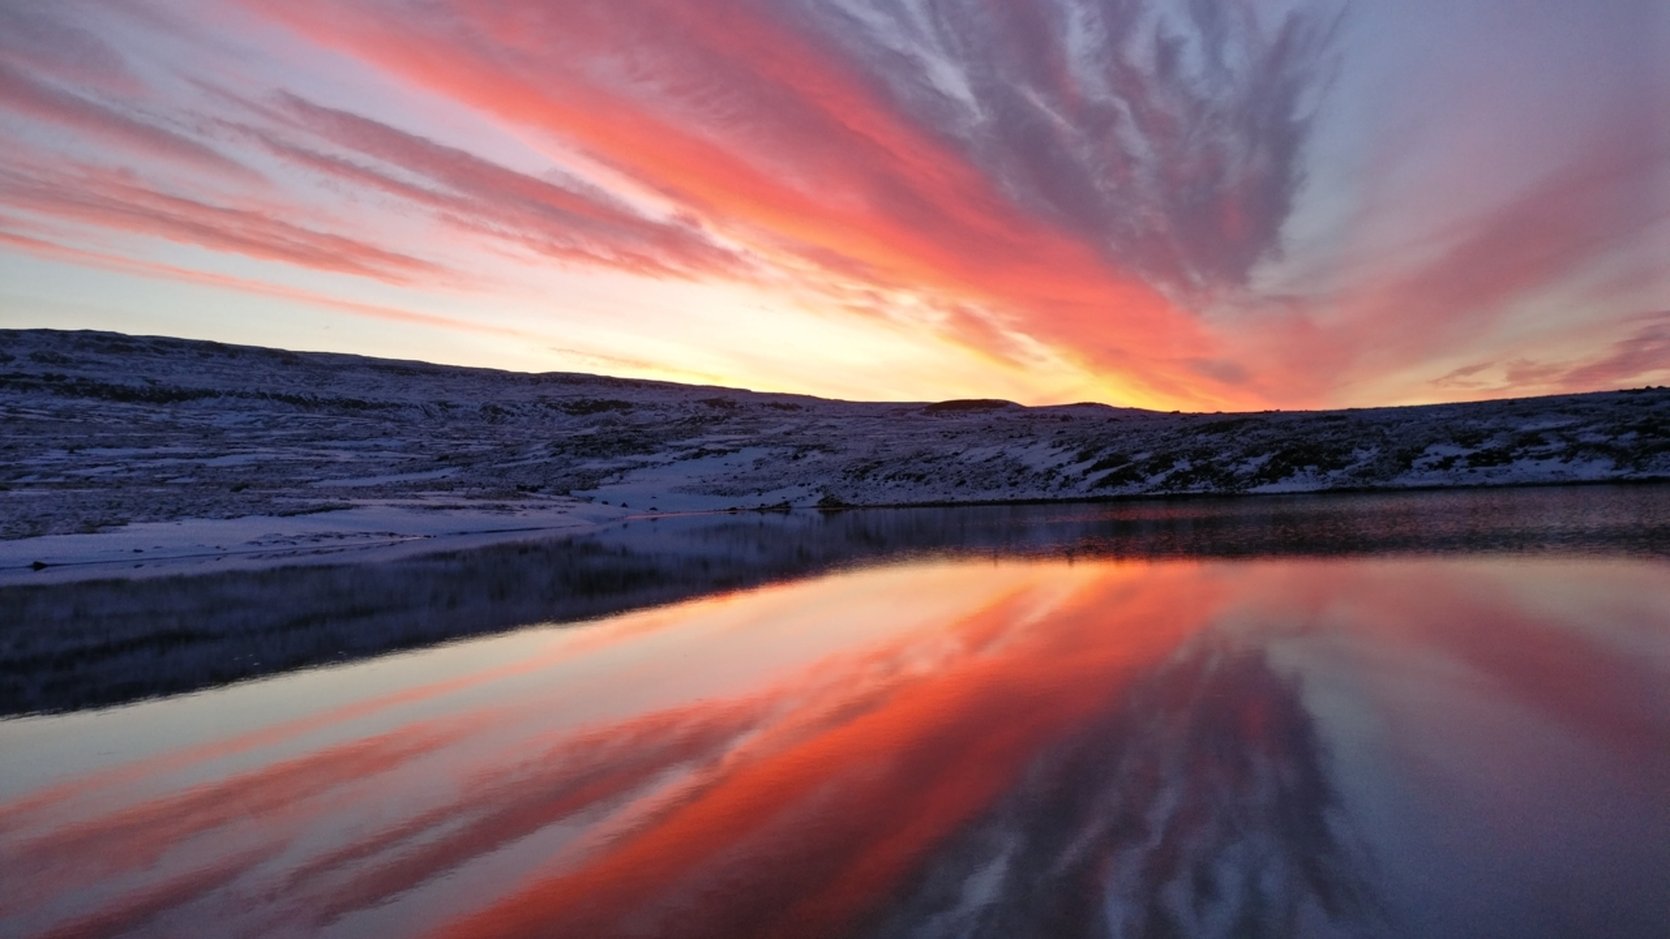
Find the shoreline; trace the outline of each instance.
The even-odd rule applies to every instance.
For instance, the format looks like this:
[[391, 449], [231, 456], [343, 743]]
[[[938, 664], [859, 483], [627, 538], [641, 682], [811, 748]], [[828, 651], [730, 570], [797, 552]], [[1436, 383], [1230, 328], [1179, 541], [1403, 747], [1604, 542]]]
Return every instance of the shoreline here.
[[1283, 563], [1293, 559], [1399, 558], [1411, 565], [1562, 558], [1592, 562], [1670, 563], [1670, 485], [1523, 487], [1350, 495], [1327, 493], [1264, 499], [1131, 500], [1121, 505], [988, 505], [983, 507], [661, 513], [551, 527], [442, 532], [398, 543], [361, 543], [351, 548], [292, 545], [283, 552], [225, 558], [194, 556], [135, 570], [107, 562], [30, 572], [0, 590], [0, 716], [106, 706], [313, 666], [325, 666], [523, 628], [568, 627], [606, 615], [907, 560], [954, 564], [1067, 560], [1145, 565], [1175, 562]]
[[948, 500], [808, 506], [732, 507], [633, 513], [585, 502], [539, 508], [403, 510], [399, 507], [371, 505], [285, 516], [256, 515], [217, 519], [191, 517], [134, 523], [107, 531], [0, 539], [0, 588], [202, 575], [230, 571], [260, 571], [291, 567], [371, 564], [557, 537], [593, 535], [628, 523], [703, 516], [812, 515], [887, 510], [1064, 506], [1076, 507], [1258, 500], [1476, 493], [1483, 490], [1566, 489], [1618, 486], [1670, 486], [1670, 477], [1439, 484], [1343, 487], [1279, 492], [1181, 492], [1040, 498]]
[[0, 330], [9, 357], [0, 371], [0, 584], [370, 559], [588, 530], [629, 519], [657, 519], [698, 512], [1119, 504], [1259, 496], [1405, 492], [1670, 480], [1670, 389], [1655, 388], [1482, 402], [1309, 412], [1162, 413], [1101, 405], [1030, 407], [1000, 401], [854, 402], [573, 374], [518, 374], [113, 334]]

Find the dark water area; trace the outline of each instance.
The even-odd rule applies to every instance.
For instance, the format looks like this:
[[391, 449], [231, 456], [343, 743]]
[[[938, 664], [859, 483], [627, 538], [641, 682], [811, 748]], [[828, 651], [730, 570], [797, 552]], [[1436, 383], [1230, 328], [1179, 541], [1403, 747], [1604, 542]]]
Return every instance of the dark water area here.
[[[1092, 506], [925, 510], [667, 520], [574, 540], [387, 565], [359, 596], [347, 570], [315, 569], [197, 580], [222, 592], [189, 600], [188, 581], [127, 584], [172, 591], [175, 615], [223, 616], [217, 643], [277, 621], [280, 610], [213, 613], [240, 598], [324, 622], [266, 636], [345, 641], [328, 610], [351, 599], [367, 611], [341, 615], [386, 636], [456, 638], [469, 632], [438, 613], [429, 632], [399, 627], [450, 595], [456, 619], [481, 618], [496, 634], [114, 707], [0, 720], [0, 936], [867, 937], [1461, 936], [1665, 936], [1670, 914], [1670, 491], [1658, 486], [1578, 489]], [[114, 586], [80, 585], [84, 617], [123, 617], [137, 636], [145, 600], [123, 601]], [[588, 621], [504, 630], [543, 612], [576, 612]], [[213, 642], [175, 662], [184, 674], [203, 667]]]
[[335, 664], [538, 624], [569, 622], [858, 566], [937, 557], [1116, 559], [1303, 557], [1409, 554], [1484, 554], [1670, 557], [1670, 484], [1136, 501], [1102, 504], [876, 509], [834, 512], [714, 514], [639, 520], [594, 533], [374, 563], [53, 585], [0, 587], [0, 716], [110, 706], [324, 664]]

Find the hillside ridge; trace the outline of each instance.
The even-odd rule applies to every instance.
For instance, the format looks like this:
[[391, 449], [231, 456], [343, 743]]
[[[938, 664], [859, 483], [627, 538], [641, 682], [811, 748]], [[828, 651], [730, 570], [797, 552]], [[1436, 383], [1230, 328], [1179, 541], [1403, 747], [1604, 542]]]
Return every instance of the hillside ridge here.
[[1141, 496], [1299, 492], [1670, 479], [1670, 390], [1663, 388], [1464, 403], [1327, 411], [1168, 413], [1085, 403], [1029, 407], [991, 398], [936, 402], [860, 402], [574, 373], [533, 374], [100, 332], [0, 329], [0, 541], [95, 535], [143, 523], [277, 519], [355, 520], [340, 534], [344, 544], [371, 537], [427, 537], [446, 530], [445, 513], [467, 513], [474, 529], [592, 525], [638, 513], [1095, 499]]

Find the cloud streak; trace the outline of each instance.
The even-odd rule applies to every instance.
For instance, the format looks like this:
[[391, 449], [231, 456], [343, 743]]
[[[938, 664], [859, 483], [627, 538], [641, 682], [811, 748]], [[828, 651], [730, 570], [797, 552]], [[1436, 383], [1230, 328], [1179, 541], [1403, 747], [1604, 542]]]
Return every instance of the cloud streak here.
[[44, 170], [28, 175], [0, 170], [0, 197], [10, 206], [49, 217], [105, 229], [152, 236], [172, 241], [320, 270], [368, 277], [393, 283], [409, 283], [419, 278], [438, 278], [446, 272], [441, 265], [335, 233], [303, 227], [250, 208], [212, 204], [159, 191], [128, 175], [87, 167], [77, 171]]
[[[1220, 375], [1188, 364], [1219, 341], [1178, 300], [1240, 283], [1256, 260], [1276, 250], [1279, 227], [1301, 176], [1295, 158], [1305, 129], [1301, 97], [1325, 47], [1326, 24], [1295, 16], [1269, 27], [1246, 17], [1232, 22], [1197, 6], [1179, 22], [1142, 3], [1110, 14], [1090, 5], [1063, 5], [1052, 19], [1020, 19], [968, 4], [925, 25], [898, 11], [858, 4], [828, 8], [729, 1], [695, 10], [680, 4], [630, 0], [624, 3], [570, 3], [557, 15], [537, 4], [435, 5], [425, 17], [402, 17], [386, 5], [299, 4], [264, 10], [313, 40], [363, 59], [430, 94], [439, 94], [564, 143], [680, 204], [767, 259], [785, 255], [834, 289], [853, 281], [926, 294], [948, 309], [973, 304], [984, 317], [944, 316], [937, 324], [964, 342], [1001, 353], [1006, 331], [1040, 339], [1156, 392], [1206, 398], [1234, 393]], [[1074, 41], [1119, 54], [1111, 65], [1050, 60]], [[915, 28], [918, 58], [876, 56], [883, 39]], [[955, 75], [971, 98], [960, 105], [935, 76]], [[987, 56], [997, 35], [1009, 36], [1007, 56]], [[1055, 110], [1063, 96], [1072, 96], [1074, 115]]]
[[1636, 387], [1670, 381], [1670, 310], [1626, 318], [1636, 327], [1623, 337], [1605, 345], [1586, 356], [1565, 356], [1538, 358], [1518, 357], [1500, 361], [1481, 361], [1457, 368], [1432, 381], [1437, 387], [1467, 395], [1502, 395], [1514, 393], [1575, 393], [1599, 387], [1612, 388]]
[[207, 170], [236, 178], [253, 179], [254, 173], [199, 140], [133, 117], [118, 110], [44, 82], [37, 81], [0, 60], [0, 109], [82, 132], [95, 140], [153, 158], [182, 163], [199, 170]]
[[[788, 323], [840, 318], [878, 343], [906, 344], [925, 360], [978, 362], [1032, 385], [1128, 403], [1214, 407], [1403, 401], [1432, 391], [1430, 363], [1501, 353], [1515, 326], [1554, 296], [1580, 296], [1614, 320], [1626, 298], [1583, 285], [1664, 224], [1669, 129], [1618, 103], [1654, 73], [1629, 66], [1630, 82], [1569, 69], [1573, 91], [1537, 87], [1553, 108], [1597, 114], [1581, 137], [1545, 154], [1502, 149], [1528, 110], [1511, 80], [1397, 112], [1424, 120], [1410, 153], [1339, 95], [1399, 80], [1401, 63], [1372, 46], [1377, 14], [1328, 0], [1261, 5], [1168, 0], [1056, 0], [1020, 5], [961, 0], [901, 5], [870, 0], [667, 0], [250, 2], [201, 10], [186, 0], [168, 14], [194, 24], [173, 43], [201, 57], [163, 64], [139, 41], [161, 27], [149, 14], [105, 26], [76, 7], [5, 13], [31, 42], [0, 42], [0, 110], [24, 130], [2, 194], [15, 211], [81, 225], [89, 244], [113, 231], [436, 292], [467, 290], [495, 309], [518, 297], [607, 290], [624, 321], [661, 333], [671, 284], [696, 304], [743, 288]], [[1573, 30], [1547, 10], [1521, 17], [1535, 42], [1625, 46], [1643, 7], [1628, 0], [1593, 29]], [[1457, 185], [1486, 181], [1501, 163], [1521, 185], [1458, 199]], [[549, 303], [543, 348], [558, 340], [567, 310]], [[98, 168], [82, 193], [64, 173], [64, 166]], [[1653, 289], [1663, 273], [1637, 276], [1633, 308]], [[1422, 8], [1437, 29], [1470, 21]], [[1362, 178], [1344, 181], [1337, 167], [1349, 158]]]
[[297, 129], [389, 168], [385, 171], [287, 143], [275, 133], [246, 129], [273, 152], [310, 170], [354, 186], [374, 189], [437, 214], [471, 234], [506, 239], [541, 254], [654, 276], [690, 276], [743, 273], [743, 261], [733, 252], [718, 245], [687, 219], [653, 219], [599, 190], [565, 186], [505, 168], [460, 149], [435, 142], [362, 116], [286, 95], [277, 103]]

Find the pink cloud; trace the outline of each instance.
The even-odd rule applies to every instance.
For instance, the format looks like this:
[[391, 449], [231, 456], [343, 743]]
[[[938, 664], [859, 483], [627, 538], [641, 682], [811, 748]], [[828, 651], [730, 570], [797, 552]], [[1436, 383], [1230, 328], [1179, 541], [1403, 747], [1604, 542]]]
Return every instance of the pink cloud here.
[[1585, 357], [1515, 357], [1504, 362], [1482, 361], [1458, 368], [1432, 381], [1433, 385], [1468, 396], [1500, 396], [1531, 393], [1572, 393], [1613, 390], [1670, 381], [1670, 312], [1657, 312], [1626, 318], [1634, 325], [1629, 333]]
[[145, 277], [179, 281], [287, 300], [380, 320], [481, 334], [494, 334], [526, 339], [520, 331], [457, 318], [412, 311], [386, 305], [356, 301], [329, 294], [276, 283], [222, 274], [73, 247], [8, 229], [12, 222], [0, 216], [0, 242], [40, 258]]
[[254, 171], [194, 138], [138, 119], [113, 108], [30, 77], [0, 61], [0, 108], [79, 131], [104, 143], [125, 149], [140, 157], [176, 162], [236, 179], [255, 180], [259, 178]]
[[[629, 2], [569, 5], [557, 18], [538, 5], [448, 6], [424, 18], [389, 16], [375, 6], [300, 4], [260, 9], [322, 44], [347, 51], [426, 92], [442, 94], [516, 125], [548, 134], [679, 202], [729, 237], [748, 243], [761, 258], [815, 271], [835, 289], [856, 276], [876, 286], [924, 291], [951, 308], [963, 303], [998, 312], [1016, 329], [1100, 367], [1124, 372], [1151, 392], [1205, 402], [1246, 398], [1245, 382], [1227, 382], [1190, 364], [1221, 346], [1217, 336], [1151, 286], [1143, 271], [1125, 267], [1094, 240], [1020, 201], [953, 139], [924, 127], [850, 60], [815, 39], [782, 11], [746, 3], [724, 3], [694, 11], [680, 4]], [[977, 319], [950, 317], [941, 326], [949, 337], [1003, 355], [1006, 338]], [[368, 148], [392, 143], [350, 116], [314, 113], [328, 131]], [[1208, 213], [1246, 229], [1248, 208], [1219, 203]]]
[[[1310, 150], [1345, 22], [1320, 7], [1284, 15], [1251, 5], [948, 2], [939, 17], [873, 4], [863, 14], [813, 0], [606, 0], [498, 3], [301, 0], [221, 9], [217, 24], [278, 21], [292, 34], [251, 43], [275, 55], [232, 81], [209, 80], [203, 62], [178, 64], [171, 100], [143, 100], [146, 57], [118, 42], [166, 25], [138, 14], [103, 32], [89, 16], [26, 15], [43, 47], [87, 56], [87, 74], [0, 65], [0, 108], [70, 133], [75, 143], [13, 161], [2, 193], [18, 210], [80, 226], [86, 238], [123, 232], [419, 288], [463, 286], [499, 303], [509, 286], [489, 280], [550, 267], [672, 282], [740, 282], [739, 293], [774, 298], [789, 316], [855, 316], [879, 337], [901, 337], [948, 362], [986, 361], [1011, 378], [1046, 362], [1073, 377], [1028, 379], [1035, 388], [1103, 386], [1096, 394], [1151, 406], [1238, 407], [1320, 405], [1431, 388], [1420, 363], [1486, 355], [1534, 301], [1595, 275], [1651, 225], [1665, 155], [1649, 134], [1620, 126], [1576, 141], [1536, 185], [1460, 217], [1404, 256], [1368, 256], [1352, 243], [1352, 225], [1382, 233], [1445, 214], [1462, 173], [1453, 159], [1432, 185], [1373, 202], [1378, 225], [1347, 219], [1338, 239], [1354, 268], [1269, 291], [1261, 265], [1280, 264], [1297, 207], [1342, 196], [1311, 192]], [[498, 162], [423, 116], [437, 98], [528, 141], [552, 162], [544, 175]], [[364, 80], [363, 95], [327, 98], [295, 73], [301, 68]], [[653, 319], [640, 296], [671, 296], [662, 284], [618, 287], [623, 313]], [[1489, 173], [1495, 129], [1466, 151], [1473, 177]], [[131, 180], [104, 173], [83, 185], [62, 166], [134, 166]], [[1403, 163], [1395, 143], [1381, 142], [1365, 165], [1388, 174]], [[223, 56], [212, 29], [197, 28], [193, 40]], [[1440, 110], [1435, 123], [1489, 120]], [[1513, 89], [1466, 96], [1467, 109]], [[353, 199], [353, 218], [325, 200]]]
[[335, 233], [304, 227], [257, 209], [213, 204], [160, 191], [132, 175], [83, 166], [73, 170], [38, 170], [29, 173], [0, 169], [0, 196], [9, 206], [55, 219], [126, 232], [325, 271], [363, 276], [393, 283], [436, 282], [452, 275], [441, 265]]
[[286, 143], [277, 132], [246, 129], [275, 152], [314, 171], [385, 192], [441, 214], [477, 236], [495, 236], [514, 241], [540, 253], [653, 275], [741, 274], [744, 268], [740, 259], [686, 220], [649, 218], [599, 190], [569, 188], [497, 165], [467, 152], [399, 130], [369, 118], [288, 96], [280, 102], [294, 132], [307, 133], [425, 181], [419, 186], [375, 169]]

